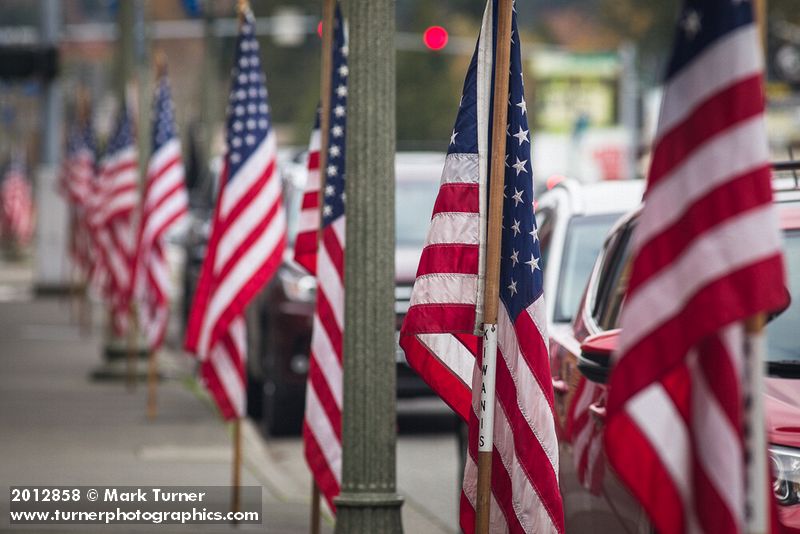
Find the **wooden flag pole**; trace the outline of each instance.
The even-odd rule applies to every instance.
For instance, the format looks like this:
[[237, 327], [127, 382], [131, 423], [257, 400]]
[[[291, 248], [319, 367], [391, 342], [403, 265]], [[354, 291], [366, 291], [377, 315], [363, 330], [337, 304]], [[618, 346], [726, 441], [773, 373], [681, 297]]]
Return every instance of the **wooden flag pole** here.
[[747, 516], [747, 534], [766, 534], [769, 529], [769, 481], [767, 469], [767, 448], [762, 391], [766, 345], [765, 330], [766, 314], [760, 313], [747, 319], [744, 324], [746, 336], [745, 343], [745, 378], [747, 382], [745, 388], [745, 425], [746, 431], [745, 442], [747, 462], [746, 467], [746, 488], [745, 492]]
[[129, 305], [129, 310], [130, 318], [127, 342], [127, 370], [126, 383], [129, 391], [133, 391], [136, 389], [137, 375], [137, 350], [138, 330], [137, 311], [132, 299]]
[[319, 125], [320, 133], [319, 168], [319, 198], [320, 220], [319, 229], [317, 233], [318, 241], [321, 235], [322, 225], [322, 212], [324, 205], [324, 195], [328, 157], [328, 147], [330, 132], [330, 120], [333, 60], [332, 56], [333, 48], [335, 0], [323, 0], [322, 19], [322, 33], [320, 87], [320, 121]]
[[[88, 276], [84, 276], [80, 290], [79, 311], [79, 324], [81, 336], [84, 337], [90, 333], [91, 323], [91, 303], [89, 299], [89, 289], [90, 281]], [[77, 113], [80, 123], [88, 126], [91, 121], [90, 104], [90, 97], [89, 92], [84, 85], [80, 85], [78, 89], [77, 104], [78, 108]], [[81, 230], [85, 230], [84, 226]]]
[[[761, 312], [745, 320], [745, 375], [747, 382], [745, 394], [749, 397], [749, 402], [745, 402], [745, 427], [747, 431], [745, 438], [746, 456], [749, 460], [745, 467], [746, 471], [745, 506], [746, 514], [746, 534], [766, 534], [769, 529], [769, 489], [767, 467], [767, 448], [762, 394], [761, 396], [766, 351], [764, 330], [766, 325], [766, 314]], [[755, 0], [753, 6], [754, 18], [758, 28], [764, 57], [767, 53], [767, 0]]]
[[[236, 514], [240, 511], [241, 475], [242, 454], [241, 445], [241, 418], [237, 418], [233, 420], [233, 450], [232, 473], [232, 488], [231, 511]], [[233, 524], [238, 523], [234, 519]]]
[[147, 406], [147, 418], [150, 420], [154, 420], [157, 416], [157, 398], [158, 372], [157, 351], [153, 349], [149, 351], [148, 358], [148, 383]]
[[312, 490], [310, 534], [320, 534], [321, 505], [321, 496], [319, 487], [314, 480], [312, 475]]
[[486, 263], [484, 297], [484, 328], [482, 362], [482, 383], [479, 410], [478, 477], [477, 481], [476, 534], [488, 534], [490, 521], [491, 481], [495, 400], [495, 386], [497, 339], [497, 320], [499, 301], [500, 254], [502, 234], [503, 190], [505, 174], [506, 129], [508, 105], [512, 11], [513, 7], [512, 0], [498, 0], [496, 52], [494, 70], [494, 100], [492, 114], [492, 128], [489, 202], [486, 241]]
[[[151, 348], [148, 353], [148, 376], [147, 380], [148, 386], [146, 411], [148, 420], [154, 420], [157, 416], [158, 361], [156, 349]], [[157, 50], [155, 56], [156, 84], [158, 84], [160, 78], [166, 75], [167, 65], [165, 53], [161, 50]]]
[[[242, 461], [241, 438], [241, 417], [237, 417], [233, 422], [233, 449], [232, 472], [232, 487], [231, 510], [234, 514], [240, 512], [241, 468]], [[238, 0], [237, 4], [238, 18], [240, 28], [244, 21], [246, 11], [250, 9], [249, 1], [245, 0]], [[232, 522], [236, 524], [235, 518]]]
[[[324, 199], [329, 137], [332, 81], [333, 49], [335, 0], [322, 0], [322, 33], [320, 87], [320, 116], [319, 120], [320, 138], [319, 163], [319, 228], [317, 234], [317, 247], [321, 239]], [[310, 524], [310, 534], [320, 534], [320, 515], [321, 500], [320, 489], [312, 477], [312, 490]]]

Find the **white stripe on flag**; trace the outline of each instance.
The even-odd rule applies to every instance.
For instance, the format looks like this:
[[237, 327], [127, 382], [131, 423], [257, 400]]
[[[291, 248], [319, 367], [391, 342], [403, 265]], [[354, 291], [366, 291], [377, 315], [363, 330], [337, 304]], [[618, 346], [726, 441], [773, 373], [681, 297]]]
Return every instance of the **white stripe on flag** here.
[[313, 387], [307, 387], [306, 412], [305, 417], [321, 451], [325, 457], [327, 464], [336, 477], [337, 483], [341, 478], [341, 448], [339, 441], [327, 415], [322, 408], [321, 403]]
[[467, 153], [453, 153], [446, 156], [440, 184], [477, 184], [479, 179], [479, 158], [477, 154]]
[[206, 354], [209, 348], [208, 344], [212, 329], [222, 313], [241, 290], [244, 284], [248, 282], [266, 260], [272, 256], [273, 252], [285, 234], [286, 225], [285, 212], [279, 209], [268, 225], [266, 229], [239, 259], [214, 292], [206, 310], [198, 344], [198, 353], [201, 357]]
[[425, 304], [469, 304], [474, 305], [476, 300], [477, 276], [464, 274], [437, 273], [418, 277], [415, 282], [410, 301], [410, 306]]
[[627, 402], [625, 409], [650, 442], [652, 448], [658, 455], [664, 467], [668, 472], [682, 500], [688, 532], [692, 534], [700, 531], [691, 498], [691, 481], [687, 478], [692, 471], [689, 454], [692, 450], [690, 439], [686, 425], [674, 405], [672, 399], [658, 381], [640, 391]]
[[343, 330], [344, 320], [344, 302], [345, 296], [344, 287], [339, 277], [339, 275], [331, 259], [328, 254], [327, 247], [321, 246], [318, 251], [317, 266], [317, 277], [320, 282], [320, 286], [324, 287], [324, 291], [332, 311], [339, 330]]
[[479, 229], [480, 217], [478, 213], [458, 212], [439, 212], [432, 218], [427, 240], [425, 245], [448, 244], [456, 244], [479, 245]]
[[268, 166], [274, 163], [276, 152], [276, 146], [275, 133], [270, 129], [268, 134], [241, 168], [234, 177], [230, 177], [220, 200], [220, 211], [219, 216], [220, 220], [225, 220], [231, 211], [250, 190], [254, 183], [262, 177]]
[[728, 220], [697, 237], [675, 262], [653, 275], [629, 297], [626, 303], [626, 315], [629, 319], [622, 332], [618, 354], [624, 354], [643, 337], [682, 310], [688, 300], [698, 291], [714, 280], [719, 279], [739, 269], [780, 252], [781, 243], [779, 234], [775, 232], [764, 232], [763, 228], [777, 228], [776, 214], [772, 205], [765, 205]]
[[[762, 166], [770, 159], [766, 144], [760, 143], [753, 143], [753, 139], [762, 138], [766, 135], [763, 115], [758, 115], [726, 130], [697, 149], [687, 159], [665, 176], [648, 191], [646, 197], [648, 209], [644, 210], [637, 225], [633, 250], [637, 251], [643, 244], [681, 218], [685, 212], [693, 203], [736, 176]], [[680, 206], [675, 205], [673, 198], [684, 198]]]
[[342, 368], [332, 344], [325, 329], [318, 316], [315, 314], [313, 323], [312, 346], [313, 355], [335, 400], [337, 407], [341, 410], [343, 397], [342, 393], [343, 381]]
[[757, 28], [751, 23], [736, 30], [732, 31], [712, 44], [708, 49], [698, 56], [681, 72], [674, 76], [665, 88], [659, 120], [657, 137], [653, 144], [657, 144], [660, 137], [686, 118], [699, 104], [735, 83], [748, 77], [760, 74], [762, 67], [762, 52], [759, 46], [752, 46], [760, 41]]
[[[277, 176], [273, 176], [258, 192], [255, 198], [253, 198], [225, 231], [224, 239], [219, 240], [214, 263], [214, 272], [219, 273], [239, 248], [251, 235], [258, 225], [264, 221], [264, 215], [274, 208], [276, 203], [280, 201], [281, 185]], [[240, 178], [237, 176], [235, 182]]]
[[475, 364], [475, 359], [471, 352], [454, 336], [448, 333], [440, 334], [419, 334], [415, 337], [428, 349], [430, 353], [442, 362], [444, 366], [454, 373], [467, 387], [471, 387], [471, 383], [473, 368]]

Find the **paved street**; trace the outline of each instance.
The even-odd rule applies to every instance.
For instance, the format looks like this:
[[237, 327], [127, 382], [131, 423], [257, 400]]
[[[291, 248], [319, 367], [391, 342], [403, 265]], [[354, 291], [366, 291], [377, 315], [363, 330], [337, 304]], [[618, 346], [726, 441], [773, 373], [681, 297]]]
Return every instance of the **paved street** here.
[[[145, 416], [145, 387], [129, 393], [121, 381], [93, 381], [90, 374], [101, 366], [100, 309], [96, 310], [94, 333], [82, 338], [73, 320], [68, 300], [61, 298], [31, 298], [28, 269], [0, 264], [0, 434], [0, 491], [7, 495], [9, 485], [228, 485], [230, 481], [230, 441], [226, 426], [217, 418], [210, 403], [192, 378], [192, 360], [180, 354], [164, 355], [166, 379], [159, 388], [159, 419], [150, 423]], [[398, 474], [400, 493], [406, 498], [402, 517], [406, 532], [437, 534], [456, 531], [458, 458], [452, 420], [439, 404], [428, 402], [402, 404], [400, 426], [403, 432], [398, 448]], [[310, 476], [302, 459], [302, 447], [299, 438], [265, 440], [254, 425], [244, 426], [244, 485], [263, 485], [265, 526], [241, 526], [234, 530], [280, 533], [307, 532]], [[226, 532], [234, 529], [194, 525], [190, 528], [131, 526], [113, 528], [114, 532], [177, 531]], [[39, 529], [46, 532], [112, 530], [82, 526]], [[0, 531], [37, 532], [31, 527], [12, 529], [4, 518]], [[8, 518], [8, 498], [1, 498], [0, 516]], [[323, 533], [332, 531], [330, 518], [323, 524]]]

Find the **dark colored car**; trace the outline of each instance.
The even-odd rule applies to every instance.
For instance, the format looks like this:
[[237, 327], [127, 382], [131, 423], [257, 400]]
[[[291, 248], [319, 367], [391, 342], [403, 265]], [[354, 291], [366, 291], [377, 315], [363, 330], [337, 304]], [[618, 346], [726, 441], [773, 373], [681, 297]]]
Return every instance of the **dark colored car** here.
[[[651, 533], [652, 529], [643, 510], [620, 482], [607, 462], [602, 436], [605, 418], [605, 404], [610, 357], [617, 344], [619, 319], [627, 283], [631, 236], [640, 212], [636, 211], [617, 223], [606, 240], [594, 268], [568, 339], [551, 339], [551, 358], [560, 452], [560, 484], [565, 506], [565, 518], [568, 531], [606, 533]], [[787, 531], [800, 532], [800, 338], [796, 335], [800, 320], [800, 189], [794, 183], [776, 182], [775, 199], [785, 237], [785, 255], [792, 302], [789, 307], [771, 321], [767, 330], [767, 363], [764, 406], [768, 431], [769, 449], [775, 482], [773, 488], [779, 507], [779, 519]]]
[[[261, 295], [250, 315], [251, 346], [258, 342], [258, 359], [251, 359], [249, 371], [254, 387], [261, 386], [261, 396], [254, 395], [249, 399], [251, 406], [261, 401], [263, 425], [266, 432], [275, 436], [299, 432], [302, 422], [316, 288], [315, 278], [293, 261], [291, 246], [275, 278]], [[398, 153], [396, 159], [396, 202], [395, 307], [398, 331], [407, 310], [417, 267], [426, 236], [444, 161], [444, 155], [430, 153]], [[402, 351], [396, 345], [395, 356], [397, 363], [397, 393], [399, 397], [432, 396], [431, 390], [407, 365]], [[289, 213], [290, 241], [294, 239], [302, 189], [302, 179], [287, 184], [284, 190]]]
[[[289, 228], [289, 244], [279, 271], [262, 293], [256, 297], [247, 312], [248, 330], [248, 415], [262, 420], [265, 431], [273, 436], [300, 432], [303, 417], [306, 379], [317, 281], [294, 261], [292, 250], [306, 178], [304, 154], [280, 155], [278, 166], [282, 181]], [[426, 236], [444, 162], [444, 155], [436, 153], [411, 152], [396, 154], [396, 244], [395, 267], [396, 274], [395, 303], [398, 331], [406, 313], [419, 259]], [[186, 245], [185, 295], [184, 302], [190, 302], [203, 260], [209, 231], [210, 209], [198, 208], [193, 210]], [[429, 396], [434, 393], [407, 365], [402, 351], [396, 345], [395, 356], [397, 363], [397, 392], [399, 397]]]

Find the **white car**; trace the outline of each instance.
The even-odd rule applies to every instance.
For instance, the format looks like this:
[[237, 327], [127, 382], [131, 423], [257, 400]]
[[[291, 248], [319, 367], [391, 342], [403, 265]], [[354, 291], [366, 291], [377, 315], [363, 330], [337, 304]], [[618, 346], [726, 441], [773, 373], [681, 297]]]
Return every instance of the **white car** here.
[[585, 184], [572, 180], [564, 180], [542, 195], [536, 205], [536, 217], [542, 257], [544, 280], [544, 291], [548, 321], [548, 331], [551, 337], [560, 338], [563, 331], [571, 333], [571, 324], [596, 258], [603, 244], [604, 239], [613, 224], [619, 217], [635, 208], [641, 203], [644, 186], [644, 180], [608, 181]]

